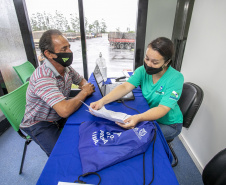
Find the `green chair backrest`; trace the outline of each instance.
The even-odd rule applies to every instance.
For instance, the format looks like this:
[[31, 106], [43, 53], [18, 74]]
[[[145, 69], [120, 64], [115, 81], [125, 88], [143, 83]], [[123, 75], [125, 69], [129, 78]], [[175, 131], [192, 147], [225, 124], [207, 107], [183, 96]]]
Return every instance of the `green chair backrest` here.
[[28, 61], [18, 66], [13, 66], [14, 69], [23, 83], [27, 82], [26, 81], [32, 74], [35, 70], [34, 66]]
[[29, 82], [27, 82], [15, 90], [11, 92], [10, 93], [0, 97], [0, 108], [5, 116], [8, 120], [16, 132], [17, 131], [19, 130], [19, 126], [23, 118], [25, 112], [26, 98], [26, 93]]

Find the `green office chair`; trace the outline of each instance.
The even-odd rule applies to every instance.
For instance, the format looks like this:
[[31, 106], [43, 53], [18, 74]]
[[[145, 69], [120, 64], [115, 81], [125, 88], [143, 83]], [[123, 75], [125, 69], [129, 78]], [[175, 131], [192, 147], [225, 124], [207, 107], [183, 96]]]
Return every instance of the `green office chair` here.
[[34, 66], [28, 61], [18, 66], [13, 66], [14, 69], [23, 83], [25, 83], [30, 77], [35, 70]]
[[26, 92], [29, 82], [27, 82], [15, 90], [11, 92], [10, 93], [0, 97], [0, 108], [5, 116], [8, 120], [14, 129], [25, 141], [24, 149], [21, 164], [19, 173], [21, 175], [27, 148], [28, 144], [33, 140], [28, 135], [26, 136], [23, 134], [19, 128], [19, 126], [23, 118], [25, 110], [26, 100]]

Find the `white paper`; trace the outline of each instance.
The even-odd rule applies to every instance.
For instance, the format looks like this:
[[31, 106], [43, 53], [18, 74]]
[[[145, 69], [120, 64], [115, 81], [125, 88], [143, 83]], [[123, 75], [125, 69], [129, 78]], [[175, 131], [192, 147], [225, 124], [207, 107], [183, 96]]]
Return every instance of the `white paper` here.
[[113, 78], [110, 79], [112, 84], [116, 83], [121, 84], [123, 83], [121, 82], [115, 82], [117, 81]]
[[[123, 73], [128, 79], [130, 76], [127, 70], [123, 70]], [[132, 72], [131, 70], [130, 72]]]
[[101, 109], [97, 110], [92, 109], [92, 108], [85, 103], [81, 101], [82, 103], [88, 107], [91, 111], [87, 111], [94, 115], [98, 117], [104, 118], [112, 121], [117, 122], [123, 123], [125, 124], [127, 123], [124, 123], [124, 120], [131, 116], [131, 115], [126, 114], [121, 112], [117, 112], [109, 110], [108, 110], [103, 106]]
[[129, 78], [120, 79], [117, 83], [116, 81], [114, 78], [112, 78], [110, 79], [112, 84], [116, 83], [122, 84], [122, 83], [127, 81]]
[[[59, 180], [58, 185], [76, 185], [74, 184], [79, 185], [85, 185], [80, 183], [76, 183], [64, 182], [60, 182]], [[88, 185], [95, 185], [93, 184], [85, 184]]]

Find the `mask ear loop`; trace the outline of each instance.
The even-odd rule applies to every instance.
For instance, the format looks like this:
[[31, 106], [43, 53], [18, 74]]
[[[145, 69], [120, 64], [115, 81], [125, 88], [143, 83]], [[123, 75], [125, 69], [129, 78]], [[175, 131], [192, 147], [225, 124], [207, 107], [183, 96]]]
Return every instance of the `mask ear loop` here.
[[163, 70], [165, 67], [168, 67], [168, 65], [170, 62], [171, 58], [170, 58], [168, 59], [167, 59], [165, 63], [163, 65], [167, 63], [167, 65], [163, 67], [162, 65]]
[[44, 54], [46, 50], [47, 51], [50, 53], [55, 54], [55, 53], [47, 49], [43, 52], [43, 54], [45, 57], [46, 58], [48, 57]]
[[49, 50], [48, 49], [49, 53], [54, 54], [57, 56], [56, 58], [58, 58], [58, 57], [56, 54], [55, 52]]
[[57, 54], [55, 52], [48, 50], [50, 53], [55, 54]]

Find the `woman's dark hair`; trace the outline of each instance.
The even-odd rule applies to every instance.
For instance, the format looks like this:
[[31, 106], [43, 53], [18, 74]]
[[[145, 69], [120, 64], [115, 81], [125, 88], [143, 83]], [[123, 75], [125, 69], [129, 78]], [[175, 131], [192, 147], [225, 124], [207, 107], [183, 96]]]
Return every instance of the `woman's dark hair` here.
[[55, 35], [62, 35], [62, 34], [59, 30], [53, 29], [51, 30], [45, 31], [41, 37], [39, 43], [39, 47], [41, 51], [41, 52], [45, 57], [44, 52], [46, 50], [48, 50], [54, 52], [54, 47], [52, 41], [52, 36]]
[[150, 47], [154, 50], [159, 52], [160, 55], [162, 55], [166, 63], [169, 59], [170, 61], [168, 65], [169, 66], [172, 62], [172, 57], [174, 53], [174, 48], [173, 44], [171, 40], [165, 37], [160, 37], [154, 40], [150, 43], [148, 44], [148, 48]]

